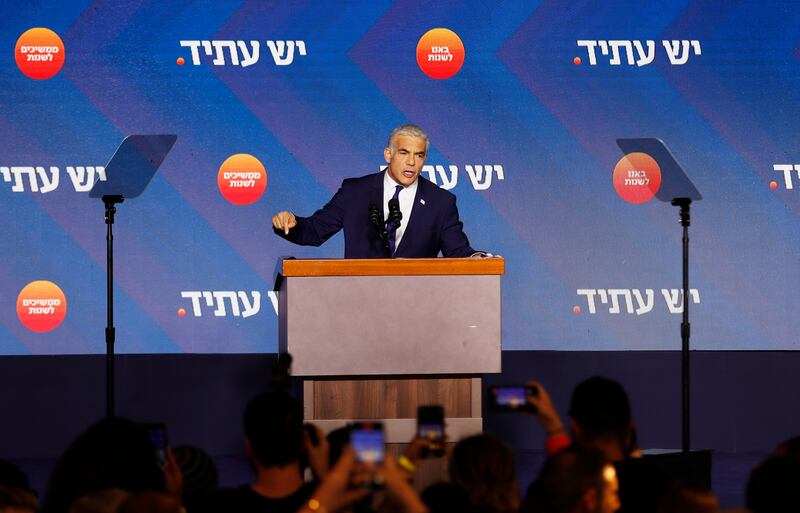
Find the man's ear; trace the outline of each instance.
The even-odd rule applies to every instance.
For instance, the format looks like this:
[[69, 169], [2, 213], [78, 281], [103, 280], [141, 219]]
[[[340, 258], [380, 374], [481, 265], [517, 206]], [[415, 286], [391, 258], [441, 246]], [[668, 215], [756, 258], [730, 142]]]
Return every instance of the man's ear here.
[[580, 502], [580, 507], [579, 511], [588, 513], [597, 511], [599, 506], [599, 499], [598, 494], [596, 489], [593, 488], [586, 491], [582, 496]]
[[390, 147], [386, 147], [384, 150], [384, 156], [386, 163], [390, 163], [391, 162], [392, 152]]

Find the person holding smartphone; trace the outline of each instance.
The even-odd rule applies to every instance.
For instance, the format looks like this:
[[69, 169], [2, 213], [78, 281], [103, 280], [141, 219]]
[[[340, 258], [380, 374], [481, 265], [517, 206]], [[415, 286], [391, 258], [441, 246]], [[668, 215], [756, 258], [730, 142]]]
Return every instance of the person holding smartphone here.
[[[347, 511], [350, 506], [366, 498], [371, 492], [366, 488], [352, 485], [359, 470], [358, 456], [352, 446], [348, 446], [326, 477], [321, 482], [310, 498], [296, 513], [335, 513]], [[376, 471], [380, 476], [384, 492], [394, 508], [391, 510], [401, 513], [428, 513], [428, 509], [410, 484], [406, 475], [391, 455], [386, 454], [382, 464]]]
[[644, 457], [638, 445], [635, 424], [627, 394], [619, 382], [596, 375], [579, 383], [573, 391], [569, 407], [570, 427], [570, 436], [566, 432], [546, 389], [538, 382], [528, 383], [539, 388], [539, 395], [527, 398], [537, 410], [537, 418], [547, 432], [546, 447], [549, 457], [572, 445], [598, 450], [614, 465], [619, 483], [619, 495], [622, 505], [620, 513], [636, 512], [641, 513], [655, 512], [661, 499], [674, 479], [652, 460]]
[[306, 483], [304, 479], [305, 461], [309, 464], [317, 479], [324, 478], [328, 471], [328, 445], [324, 434], [315, 427], [304, 428], [302, 407], [299, 402], [286, 394], [274, 393], [265, 393], [254, 398], [247, 404], [245, 412], [245, 450], [255, 470], [256, 478], [254, 482], [234, 488], [220, 490], [214, 494], [198, 509], [202, 512], [234, 511], [238, 513], [252, 513], [268, 511], [272, 513], [294, 513], [308, 501], [317, 485], [316, 481]]
[[632, 416], [628, 396], [622, 387], [618, 382], [598, 376], [594, 376], [578, 384], [573, 391], [569, 409], [571, 438], [566, 432], [562, 421], [547, 391], [541, 383], [532, 380], [528, 385], [537, 388], [538, 394], [530, 394], [526, 400], [533, 406], [537, 418], [547, 433], [546, 447], [548, 454], [552, 455], [574, 442], [601, 450], [613, 462], [642, 455], [636, 441], [635, 421]]

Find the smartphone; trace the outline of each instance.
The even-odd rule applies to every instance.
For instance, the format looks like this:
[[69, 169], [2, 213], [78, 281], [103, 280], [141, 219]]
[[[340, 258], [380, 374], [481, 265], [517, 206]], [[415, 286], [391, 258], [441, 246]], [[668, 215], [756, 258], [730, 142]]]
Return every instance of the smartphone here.
[[167, 460], [167, 450], [168, 444], [167, 429], [165, 423], [144, 423], [143, 426], [147, 431], [155, 450], [159, 466], [163, 468], [166, 464]]
[[385, 441], [383, 426], [381, 422], [356, 422], [351, 425], [350, 430], [350, 441], [356, 455], [356, 461], [370, 467], [379, 467], [384, 463]]
[[375, 489], [381, 488], [383, 483], [380, 475], [376, 471], [384, 464], [385, 444], [383, 425], [379, 422], [357, 422], [350, 425], [350, 443], [355, 453], [357, 465], [350, 483], [354, 486]]
[[536, 413], [536, 408], [527, 402], [529, 396], [538, 397], [539, 393], [538, 388], [534, 386], [519, 385], [513, 386], [491, 386], [489, 389], [489, 406], [491, 411], [500, 412], [525, 412]]
[[444, 408], [438, 405], [418, 406], [417, 423], [417, 436], [428, 441], [427, 450], [423, 452], [422, 456], [425, 457], [429, 456], [440, 457], [444, 455], [445, 440], [444, 417]]

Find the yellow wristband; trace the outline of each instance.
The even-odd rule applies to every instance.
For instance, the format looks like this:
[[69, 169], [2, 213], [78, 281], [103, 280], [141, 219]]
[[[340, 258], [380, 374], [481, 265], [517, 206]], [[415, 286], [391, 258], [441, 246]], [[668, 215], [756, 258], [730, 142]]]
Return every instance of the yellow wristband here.
[[411, 473], [415, 473], [417, 469], [416, 465], [404, 455], [402, 455], [397, 459], [398, 464], [406, 470]]

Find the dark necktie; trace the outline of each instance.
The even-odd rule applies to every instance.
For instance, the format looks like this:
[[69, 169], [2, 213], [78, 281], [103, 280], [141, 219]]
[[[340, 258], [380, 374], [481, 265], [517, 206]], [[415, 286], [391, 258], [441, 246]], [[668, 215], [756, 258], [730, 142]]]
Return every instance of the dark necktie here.
[[[394, 257], [395, 252], [396, 236], [396, 228], [391, 220], [387, 225], [387, 229], [389, 233], [390, 257]], [[403, 185], [397, 185], [392, 200], [398, 199], [399, 193], [403, 188]]]

